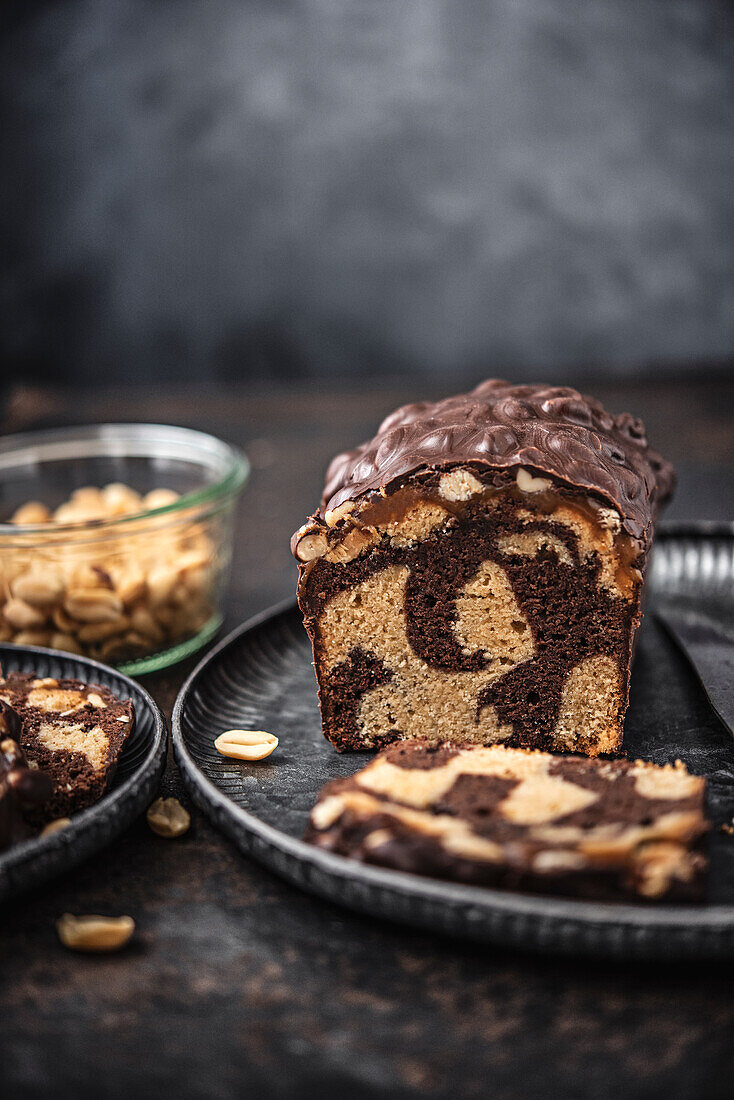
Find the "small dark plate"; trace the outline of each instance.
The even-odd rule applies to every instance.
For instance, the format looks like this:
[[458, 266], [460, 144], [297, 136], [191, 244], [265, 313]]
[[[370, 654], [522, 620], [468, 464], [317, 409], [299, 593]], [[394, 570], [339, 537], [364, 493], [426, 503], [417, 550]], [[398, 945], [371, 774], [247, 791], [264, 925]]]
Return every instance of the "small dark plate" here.
[[165, 765], [166, 729], [162, 714], [148, 693], [134, 681], [110, 668], [92, 660], [38, 647], [20, 647], [4, 644], [0, 648], [0, 664], [4, 673], [16, 672], [31, 673], [41, 677], [70, 678], [103, 685], [121, 698], [133, 700], [136, 718], [134, 730], [124, 747], [110, 790], [93, 806], [74, 815], [70, 825], [57, 833], [24, 841], [0, 853], [0, 901], [36, 886], [72, 868], [119, 836], [139, 815], [150, 802], [157, 788]]
[[[324, 782], [352, 774], [367, 762], [366, 754], [337, 754], [321, 734], [310, 648], [295, 603], [289, 603], [248, 622], [219, 644], [195, 669], [180, 692], [173, 714], [173, 748], [194, 801], [243, 850], [301, 888], [360, 911], [465, 938], [539, 950], [599, 955], [659, 958], [734, 956], [734, 837], [713, 830], [708, 895], [703, 904], [678, 906], [637, 903], [593, 903], [465, 886], [364, 865], [311, 847], [301, 840], [309, 812]], [[734, 745], [730, 734], [714, 717], [695, 678], [667, 636], [648, 613], [638, 647], [625, 732], [627, 753], [662, 763], [681, 757], [693, 772], [709, 776], [709, 814], [715, 826], [731, 820], [734, 810]], [[269, 760], [250, 765], [223, 758], [214, 750], [213, 739], [227, 728], [267, 729], [280, 737], [280, 746]]]

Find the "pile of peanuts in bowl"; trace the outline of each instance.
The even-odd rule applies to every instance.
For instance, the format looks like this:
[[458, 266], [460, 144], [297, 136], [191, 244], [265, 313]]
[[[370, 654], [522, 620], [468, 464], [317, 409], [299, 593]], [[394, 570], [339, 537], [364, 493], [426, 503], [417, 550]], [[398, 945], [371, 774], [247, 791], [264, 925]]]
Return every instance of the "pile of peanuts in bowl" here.
[[114, 663], [134, 660], [166, 649], [197, 634], [214, 615], [221, 568], [216, 514], [202, 515], [200, 510], [170, 508], [180, 500], [178, 493], [161, 487], [143, 495], [121, 482], [102, 487], [79, 488], [53, 511], [41, 502], [29, 501], [16, 509], [9, 523], [19, 529], [0, 554], [0, 640], [20, 645], [41, 645]]

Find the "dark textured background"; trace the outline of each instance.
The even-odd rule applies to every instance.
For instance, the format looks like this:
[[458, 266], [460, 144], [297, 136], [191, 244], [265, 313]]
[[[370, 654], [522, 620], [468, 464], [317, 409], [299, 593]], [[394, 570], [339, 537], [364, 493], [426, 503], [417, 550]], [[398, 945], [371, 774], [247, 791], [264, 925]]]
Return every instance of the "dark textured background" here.
[[259, 378], [426, 372], [453, 382], [490, 373], [577, 376], [596, 367], [674, 374], [706, 361], [724, 370], [734, 346], [734, 7], [725, 0], [24, 0], [3, 4], [0, 220], [0, 348], [8, 372], [45, 379]]

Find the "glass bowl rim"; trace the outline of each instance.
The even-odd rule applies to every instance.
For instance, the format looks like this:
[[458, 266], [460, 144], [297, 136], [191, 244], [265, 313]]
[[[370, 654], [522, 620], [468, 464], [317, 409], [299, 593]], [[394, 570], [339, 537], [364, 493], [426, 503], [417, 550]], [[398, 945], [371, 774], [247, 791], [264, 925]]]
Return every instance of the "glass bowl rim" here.
[[152, 453], [145, 451], [144, 445], [152, 433], [160, 433], [164, 441], [195, 444], [217, 457], [227, 467], [224, 475], [211, 484], [182, 495], [173, 503], [108, 519], [86, 520], [69, 523], [18, 524], [0, 521], [0, 536], [29, 536], [53, 534], [55, 542], [60, 534], [80, 535], [88, 531], [104, 531], [122, 528], [128, 523], [169, 515], [204, 505], [212, 504], [221, 499], [233, 496], [243, 487], [249, 476], [251, 468], [248, 458], [240, 449], [206, 432], [181, 426], [151, 423], [105, 423], [74, 426], [17, 433], [0, 438], [0, 481], [3, 475], [2, 459], [16, 452], [20, 456], [36, 447], [59, 445], [61, 452], [58, 460], [83, 456], [72, 451], [73, 443], [99, 443], [99, 453], [87, 457], [105, 457], [104, 444], [115, 442], [119, 445], [137, 443], [142, 449], [129, 457], [152, 457]]

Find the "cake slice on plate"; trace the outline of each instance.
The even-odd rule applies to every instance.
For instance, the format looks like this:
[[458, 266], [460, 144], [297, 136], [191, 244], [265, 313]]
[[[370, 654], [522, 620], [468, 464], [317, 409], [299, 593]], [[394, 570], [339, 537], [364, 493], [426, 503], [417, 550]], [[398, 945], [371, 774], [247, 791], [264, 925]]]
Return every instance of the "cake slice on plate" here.
[[701, 895], [707, 863], [700, 845], [709, 828], [704, 809], [705, 780], [690, 774], [682, 764], [659, 766], [641, 761], [595, 760], [576, 755], [561, 756], [500, 746], [482, 747], [429, 746], [425, 741], [389, 746], [352, 778], [327, 783], [311, 813], [306, 839], [320, 848], [384, 867], [470, 883], [608, 899], [632, 895], [652, 900], [694, 898]]
[[51, 796], [52, 786], [49, 776], [36, 767], [30, 767], [18, 742], [21, 731], [21, 721], [16, 712], [4, 701], [0, 701], [0, 851], [32, 835], [32, 831], [26, 820], [27, 813], [37, 813], [39, 809]]
[[574, 751], [592, 756], [620, 750], [632, 651], [640, 620], [644, 580], [657, 514], [673, 488], [673, 468], [648, 447], [642, 423], [625, 413], [615, 417], [576, 390], [488, 381], [468, 395], [401, 408], [385, 420], [374, 439], [332, 461], [321, 507], [293, 537], [292, 548], [299, 565], [298, 599], [312, 643], [324, 734], [340, 750], [376, 748], [400, 739], [428, 736], [434, 740]]
[[43, 804], [41, 817], [46, 820], [67, 816], [96, 802], [107, 789], [115, 771], [123, 747], [134, 727], [134, 710], [131, 701], [121, 701], [105, 687], [70, 679], [38, 678], [25, 674], [12, 674], [0, 680], [0, 700], [12, 708], [20, 722], [19, 742], [29, 765], [48, 773], [53, 785], [51, 797]]

